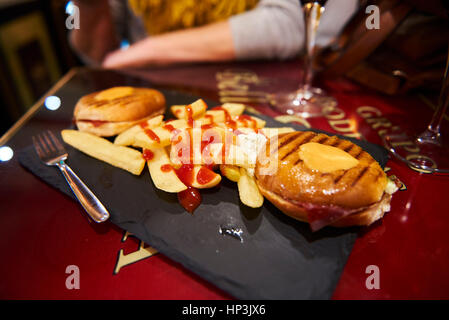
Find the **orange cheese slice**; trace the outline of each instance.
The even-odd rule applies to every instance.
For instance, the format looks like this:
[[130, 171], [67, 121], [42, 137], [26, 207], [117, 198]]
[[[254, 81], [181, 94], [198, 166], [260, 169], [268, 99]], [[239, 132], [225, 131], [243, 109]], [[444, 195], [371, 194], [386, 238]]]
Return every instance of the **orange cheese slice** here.
[[323, 173], [327, 173], [339, 170], [347, 170], [356, 166], [359, 161], [346, 152], [338, 148], [313, 142], [300, 145], [299, 154], [300, 159], [304, 161], [305, 165], [312, 170], [318, 171]]

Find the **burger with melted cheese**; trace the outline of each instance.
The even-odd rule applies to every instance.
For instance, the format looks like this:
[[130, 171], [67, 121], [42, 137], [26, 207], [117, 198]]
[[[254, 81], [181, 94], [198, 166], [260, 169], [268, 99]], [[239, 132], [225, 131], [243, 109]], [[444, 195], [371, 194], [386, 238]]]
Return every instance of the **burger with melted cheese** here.
[[77, 103], [75, 107], [74, 114], [75, 121], [79, 130], [106, 137], [117, 135], [130, 127], [143, 121], [164, 113], [165, 107], [165, 98], [163, 94], [155, 89], [128, 87], [114, 87], [109, 89], [92, 93], [82, 97]]
[[[383, 217], [384, 213], [389, 211], [392, 195], [397, 189], [395, 183], [390, 180], [377, 162], [366, 152], [352, 142], [333, 136], [304, 131], [284, 134], [278, 136], [277, 146], [268, 146], [265, 153], [266, 159], [262, 165], [258, 160], [255, 171], [256, 181], [261, 192], [267, 199], [288, 216], [309, 223], [313, 232], [327, 225], [338, 227], [361, 225], [369, 225]], [[277, 169], [271, 174], [265, 174], [263, 169], [272, 162], [277, 163]]]

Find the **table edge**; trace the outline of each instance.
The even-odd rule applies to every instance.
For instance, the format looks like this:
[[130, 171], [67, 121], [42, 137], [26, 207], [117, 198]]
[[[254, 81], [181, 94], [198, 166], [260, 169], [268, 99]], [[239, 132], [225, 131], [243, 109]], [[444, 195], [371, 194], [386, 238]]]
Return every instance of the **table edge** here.
[[13, 125], [13, 126], [4, 133], [0, 138], [0, 146], [2, 146], [16, 134], [19, 130], [39, 109], [43, 104], [45, 100], [48, 96], [52, 95], [63, 86], [82, 68], [79, 67], [72, 68], [60, 79], [42, 96], [28, 109], [26, 113], [19, 118]]

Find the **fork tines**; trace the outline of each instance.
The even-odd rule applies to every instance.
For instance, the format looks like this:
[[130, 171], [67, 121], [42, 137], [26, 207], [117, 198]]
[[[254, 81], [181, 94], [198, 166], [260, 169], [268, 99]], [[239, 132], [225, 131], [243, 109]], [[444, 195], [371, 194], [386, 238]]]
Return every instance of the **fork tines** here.
[[51, 152], [54, 153], [58, 153], [62, 154], [66, 153], [65, 149], [60, 141], [54, 134], [54, 133], [48, 130], [41, 134], [37, 135], [37, 139], [34, 135], [32, 138], [35, 149], [39, 156], [42, 157]]

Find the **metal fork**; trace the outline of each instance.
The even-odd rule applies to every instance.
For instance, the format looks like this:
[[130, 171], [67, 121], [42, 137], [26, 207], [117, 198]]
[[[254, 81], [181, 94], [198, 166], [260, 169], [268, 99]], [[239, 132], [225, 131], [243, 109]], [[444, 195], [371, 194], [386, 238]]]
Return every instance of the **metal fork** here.
[[104, 206], [86, 185], [81, 180], [64, 161], [67, 159], [68, 155], [63, 145], [59, 140], [51, 131], [47, 131], [47, 132], [32, 138], [35, 150], [39, 157], [46, 165], [58, 167], [64, 176], [70, 187], [77, 198], [86, 211], [93, 220], [98, 223], [106, 221], [109, 217], [109, 213]]

